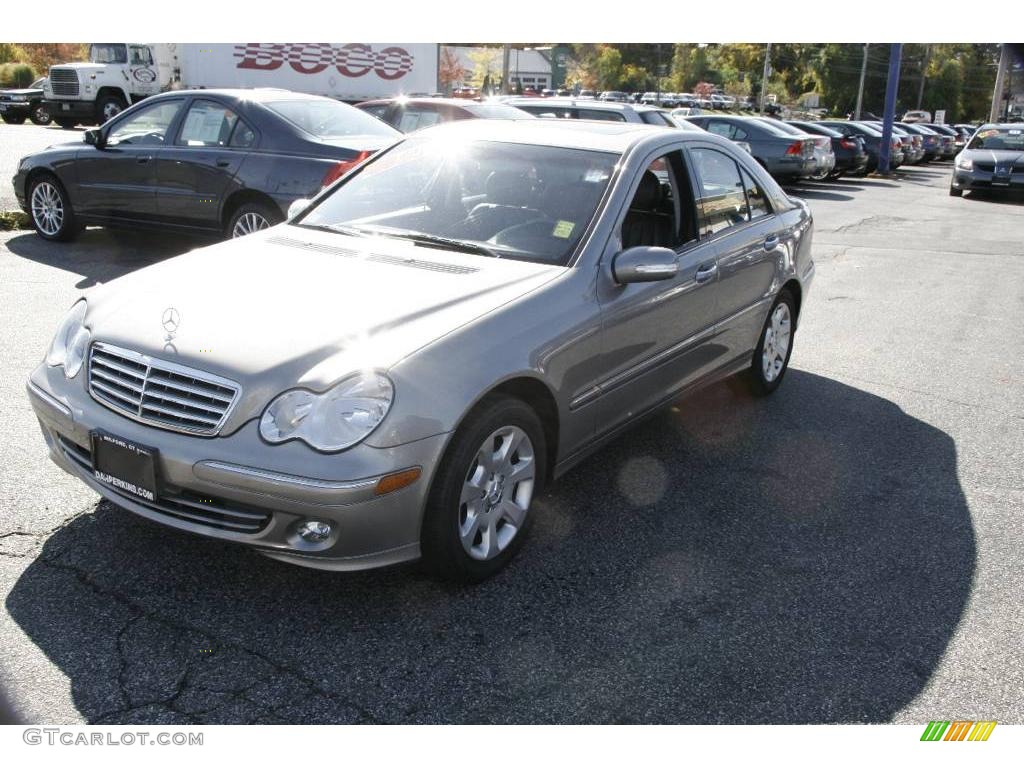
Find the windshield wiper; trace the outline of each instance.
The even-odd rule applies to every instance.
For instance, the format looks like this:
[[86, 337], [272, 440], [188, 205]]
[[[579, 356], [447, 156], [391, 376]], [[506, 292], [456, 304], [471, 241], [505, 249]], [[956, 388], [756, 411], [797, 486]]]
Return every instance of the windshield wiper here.
[[502, 257], [497, 251], [477, 242], [452, 238], [411, 230], [404, 230], [383, 226], [372, 226], [366, 227], [360, 226], [358, 227], [345, 227], [345, 229], [354, 229], [364, 236], [368, 234], [375, 234], [407, 240], [426, 247], [446, 248], [496, 258]]

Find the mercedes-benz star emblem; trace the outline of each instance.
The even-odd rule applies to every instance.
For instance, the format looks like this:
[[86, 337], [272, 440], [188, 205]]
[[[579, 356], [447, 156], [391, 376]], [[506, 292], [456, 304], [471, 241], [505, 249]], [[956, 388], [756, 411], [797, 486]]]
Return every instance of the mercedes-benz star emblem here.
[[162, 324], [167, 333], [172, 336], [177, 330], [180, 324], [181, 317], [179, 311], [173, 307], [169, 307], [164, 312], [162, 316]]

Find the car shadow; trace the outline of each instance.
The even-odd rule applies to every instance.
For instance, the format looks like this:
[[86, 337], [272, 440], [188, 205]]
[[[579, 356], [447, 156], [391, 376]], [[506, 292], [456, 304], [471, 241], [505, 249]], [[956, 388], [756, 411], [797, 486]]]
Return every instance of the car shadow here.
[[1024, 191], [1014, 190], [995, 191], [989, 190], [978, 189], [974, 190], [965, 191], [964, 195], [964, 199], [979, 202], [995, 203], [1003, 205], [1018, 206], [1024, 205]]
[[817, 187], [813, 188], [802, 186], [785, 187], [785, 191], [789, 194], [793, 196], [810, 200], [822, 200], [849, 201], [855, 199], [852, 195], [844, 194], [838, 192], [828, 191]]
[[7, 241], [5, 245], [14, 255], [84, 276], [74, 287], [82, 289], [110, 281], [133, 271], [211, 243], [210, 239], [148, 231], [91, 227], [81, 233], [74, 241], [66, 243], [46, 241], [33, 232], [17, 236]]
[[354, 575], [312, 571], [264, 559], [244, 548], [175, 532], [103, 503], [51, 534], [6, 599], [6, 609], [26, 635], [67, 678], [77, 711], [90, 723], [340, 722], [429, 723], [800, 723], [888, 721], [927, 686], [965, 609], [975, 569], [975, 538], [950, 436], [878, 396], [795, 368], [772, 398], [754, 399], [737, 379], [716, 385], [656, 414], [568, 474], [536, 501], [528, 544], [505, 572], [473, 588], [435, 583], [411, 566]]

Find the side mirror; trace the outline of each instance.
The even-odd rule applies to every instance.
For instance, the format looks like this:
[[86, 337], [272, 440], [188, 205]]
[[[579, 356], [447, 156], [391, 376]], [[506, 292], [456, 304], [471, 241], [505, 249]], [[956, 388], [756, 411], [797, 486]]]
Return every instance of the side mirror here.
[[620, 284], [661, 281], [675, 277], [678, 271], [677, 253], [667, 248], [650, 246], [636, 246], [621, 252], [615, 256], [612, 265], [613, 278]]
[[309, 205], [311, 201], [305, 198], [301, 198], [292, 202], [289, 207], [287, 213], [287, 219], [291, 220], [305, 211], [305, 210]]
[[101, 131], [97, 129], [88, 129], [83, 134], [83, 139], [84, 143], [94, 146], [98, 148], [103, 148], [104, 144], [103, 136]]

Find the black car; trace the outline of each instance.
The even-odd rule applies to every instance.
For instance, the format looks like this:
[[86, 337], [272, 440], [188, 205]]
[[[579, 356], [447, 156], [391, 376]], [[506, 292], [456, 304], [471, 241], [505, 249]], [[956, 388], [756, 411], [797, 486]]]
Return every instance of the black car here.
[[48, 125], [52, 119], [51, 115], [43, 100], [43, 85], [46, 79], [41, 77], [26, 88], [0, 90], [0, 117], [6, 124], [23, 124], [27, 118], [37, 125]]
[[1024, 124], [987, 124], [980, 127], [965, 148], [956, 158], [949, 192], [950, 196], [962, 196], [964, 192], [981, 189], [999, 191], [1024, 190]]
[[840, 178], [843, 174], [863, 175], [866, 171], [869, 160], [864, 141], [858, 136], [847, 135], [828, 126], [810, 121], [790, 120], [789, 124], [807, 133], [830, 137], [835, 158], [835, 165], [832, 171], [826, 177], [833, 180]]
[[148, 98], [123, 112], [99, 128], [85, 132], [81, 143], [59, 145], [21, 159], [13, 182], [16, 195], [40, 236], [52, 240], [71, 240], [85, 224], [151, 226], [237, 237], [283, 221], [289, 205], [297, 199], [311, 197], [381, 148], [401, 138], [400, 133], [362, 111], [332, 99], [275, 89], [178, 91]]
[[816, 121], [816, 124], [840, 133], [845, 136], [858, 138], [862, 141], [864, 149], [867, 155], [867, 162], [863, 174], [871, 173], [878, 169], [882, 138], [882, 133], [872, 126], [864, 123], [852, 121], [826, 120], [828, 121]]

